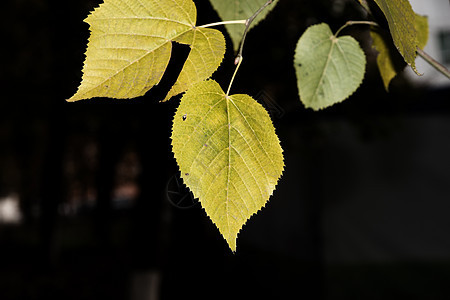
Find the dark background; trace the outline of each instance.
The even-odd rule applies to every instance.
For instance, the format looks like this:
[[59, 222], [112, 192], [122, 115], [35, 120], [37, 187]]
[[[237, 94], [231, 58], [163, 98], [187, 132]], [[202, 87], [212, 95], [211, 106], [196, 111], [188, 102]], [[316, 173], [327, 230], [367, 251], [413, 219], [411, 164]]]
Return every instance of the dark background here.
[[[348, 19], [362, 19], [357, 5], [336, 1], [282, 0], [264, 22], [249, 33], [244, 55], [246, 59], [234, 84], [233, 93], [248, 93], [264, 105], [271, 114], [285, 154], [286, 169], [269, 204], [245, 225], [239, 236], [236, 255], [231, 253], [218, 231], [182, 184], [170, 147], [171, 121], [180, 97], [163, 104], [158, 102], [174, 81], [188, 50], [182, 46], [175, 47], [171, 63], [161, 84], [141, 98], [129, 100], [97, 99], [72, 103], [65, 102], [79, 86], [89, 27], [82, 21], [99, 2], [95, 1], [13, 0], [1, 2], [3, 39], [1, 76], [0, 161], [0, 197], [15, 197], [20, 200], [21, 221], [15, 224], [0, 224], [0, 299], [120, 299], [143, 300], [192, 298], [197, 299], [273, 299], [294, 298], [317, 299], [450, 299], [450, 222], [448, 218], [450, 194], [450, 142], [449, 89], [432, 90], [413, 86], [401, 77], [395, 79], [389, 94], [385, 92], [374, 62], [375, 57], [363, 27], [346, 30], [360, 40], [368, 57], [368, 67], [362, 87], [347, 101], [320, 112], [307, 111], [299, 101], [292, 61], [296, 42], [308, 25], [327, 21], [335, 31]], [[214, 77], [225, 89], [232, 75], [234, 55], [229, 49], [226, 58]], [[219, 20], [206, 0], [197, 0], [199, 25]]]

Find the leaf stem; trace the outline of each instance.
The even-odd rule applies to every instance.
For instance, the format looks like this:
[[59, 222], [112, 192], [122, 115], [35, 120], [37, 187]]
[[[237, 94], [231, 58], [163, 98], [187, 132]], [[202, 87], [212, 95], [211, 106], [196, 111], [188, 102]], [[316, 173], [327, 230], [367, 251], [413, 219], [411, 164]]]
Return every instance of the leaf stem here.
[[200, 28], [205, 28], [210, 27], [222, 25], [235, 24], [246, 24], [247, 20], [232, 20], [230, 21], [224, 21], [212, 23], [199, 26], [196, 26]]
[[247, 34], [250, 28], [250, 26], [256, 17], [268, 6], [274, 2], [274, 0], [269, 0], [261, 7], [250, 17], [246, 20], [244, 24], [246, 25], [241, 42], [238, 54], [235, 60], [236, 69], [230, 82], [226, 95], [228, 96], [233, 82], [243, 59], [243, 49], [245, 42]]
[[245, 24], [246, 26], [241, 43], [238, 55], [237, 57], [238, 57], [242, 58], [243, 48], [246, 38], [248, 32], [251, 24], [258, 15], [268, 6], [273, 3], [273, 0], [268, 0], [265, 4], [256, 11], [251, 17], [247, 19]]
[[379, 24], [375, 22], [371, 21], [347, 21], [342, 27], [338, 29], [338, 30], [335, 34], [336, 38], [338, 36], [340, 32], [349, 26], [356, 25], [364, 25], [379, 26]]
[[227, 98], [229, 96], [230, 90], [237, 73], [240, 66], [243, 60], [243, 57], [240, 57], [239, 62], [238, 60], [237, 65], [235, 69], [234, 73], [232, 77], [226, 93]]
[[437, 61], [424, 51], [422, 49], [418, 48], [417, 49], [417, 54], [421, 57], [429, 64], [435, 68], [437, 70], [448, 78], [450, 79], [450, 70], [449, 70], [443, 65]]

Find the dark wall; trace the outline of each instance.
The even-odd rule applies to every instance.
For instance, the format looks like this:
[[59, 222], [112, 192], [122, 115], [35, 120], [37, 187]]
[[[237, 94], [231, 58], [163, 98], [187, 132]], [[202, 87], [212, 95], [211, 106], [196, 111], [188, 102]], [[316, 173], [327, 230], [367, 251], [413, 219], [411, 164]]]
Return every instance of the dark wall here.
[[[162, 83], [143, 97], [131, 100], [95, 99], [73, 103], [65, 103], [79, 85], [89, 27], [82, 21], [98, 2], [94, 1], [13, 0], [1, 3], [4, 44], [2, 48], [0, 141], [0, 197], [13, 196], [20, 200], [21, 222], [16, 224], [0, 224], [0, 299], [158, 299], [195, 298], [199, 299], [307, 297], [313, 299], [392, 299], [406, 296], [410, 299], [446, 299], [450, 293], [445, 283], [450, 277], [450, 225], [446, 217], [450, 192], [449, 160], [449, 90], [423, 90], [410, 85], [401, 77], [396, 79], [389, 94], [385, 92], [374, 64], [374, 54], [363, 28], [348, 30], [359, 38], [368, 55], [369, 63], [363, 87], [345, 102], [318, 113], [304, 109], [298, 98], [292, 59], [297, 40], [308, 25], [327, 21], [335, 30], [348, 19], [362, 18], [357, 5], [325, 1], [282, 0], [269, 17], [249, 34], [244, 54], [246, 58], [235, 82], [233, 93], [248, 93], [262, 103], [270, 112], [285, 152], [286, 169], [277, 189], [266, 208], [250, 220], [238, 237], [238, 253], [233, 255], [216, 229], [179, 179], [170, 146], [171, 121], [180, 97], [163, 104], [158, 102], [173, 82], [186, 54], [186, 48], [177, 47]], [[226, 58], [214, 78], [225, 87], [234, 71], [230, 44]], [[196, 1], [199, 11], [199, 24], [217, 21], [217, 16], [206, 0]]]

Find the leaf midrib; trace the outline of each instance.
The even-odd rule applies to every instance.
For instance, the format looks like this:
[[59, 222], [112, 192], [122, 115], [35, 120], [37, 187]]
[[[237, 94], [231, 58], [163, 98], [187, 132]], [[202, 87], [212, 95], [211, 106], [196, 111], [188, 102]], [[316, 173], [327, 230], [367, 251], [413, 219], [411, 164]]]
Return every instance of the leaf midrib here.
[[[326, 71], [331, 58], [331, 54], [333, 50], [334, 46], [334, 44], [338, 42], [339, 41], [334, 42], [331, 39], [331, 44], [327, 59], [327, 60], [323, 69], [323, 71], [315, 89], [315, 91], [313, 95], [313, 99], [316, 101], [318, 100], [317, 98], [317, 94], [320, 86], [322, 85], [321, 83], [325, 76]], [[333, 34], [330, 38], [330, 39], [335, 36]]]
[[228, 168], [226, 191], [226, 214], [227, 220], [228, 238], [230, 235], [230, 219], [229, 206], [228, 206], [230, 201], [229, 196], [229, 189], [231, 170], [231, 125], [230, 114], [230, 110], [229, 106], [230, 98], [227, 94], [225, 98], [227, 110], [228, 130]]
[[[228, 170], [227, 195], [227, 200], [226, 198], [227, 206], [227, 213], [228, 211], [228, 202], [231, 201], [228, 196], [228, 187], [230, 182], [231, 166], [231, 148], [235, 149], [231, 144], [231, 136], [230, 138], [231, 131], [230, 108], [230, 101], [234, 107], [239, 113], [244, 120], [248, 127], [252, 132], [253, 137], [256, 139], [263, 150], [265, 154], [269, 159], [272, 165], [275, 165], [271, 157], [270, 157], [255, 131], [243, 113], [232, 99], [232, 96], [226, 96], [227, 105], [228, 127], [228, 138], [229, 144], [228, 149], [229, 153], [228, 166]], [[249, 146], [250, 149], [261, 170], [264, 172], [267, 184], [270, 184], [269, 176], [267, 174], [258, 157], [254, 152], [252, 147]], [[254, 179], [259, 190], [262, 198], [263, 198], [263, 190], [262, 190], [259, 182], [243, 158], [242, 159], [249, 171], [249, 172]], [[241, 136], [248, 146], [249, 144], [243, 134], [238, 131]], [[230, 228], [229, 223], [229, 218], [230, 214], [228, 212], [227, 215], [228, 229]], [[246, 187], [248, 191], [247, 183], [243, 180], [242, 180]], [[254, 203], [257, 204], [255, 198], [251, 197]], [[249, 209], [245, 202], [242, 203], [246, 206], [248, 213]], [[235, 151], [242, 157], [236, 150]], [[235, 205], [234, 201], [231, 202]]]
[[[227, 227], [230, 231], [230, 217], [233, 217], [229, 212], [229, 201], [233, 202], [233, 205], [237, 205], [229, 198], [229, 190], [231, 182], [231, 170], [232, 166], [231, 161], [231, 150], [235, 148], [231, 143], [231, 129], [230, 108], [230, 102], [239, 113], [244, 120], [248, 127], [253, 133], [253, 135], [261, 146], [265, 153], [266, 157], [268, 157], [272, 165], [275, 165], [272, 159], [263, 146], [256, 133], [252, 126], [250, 125], [242, 111], [239, 108], [234, 102], [232, 98], [222, 94], [216, 93], [211, 93], [214, 94], [219, 95], [223, 98], [215, 103], [194, 129], [193, 132], [197, 131], [197, 130], [206, 118], [209, 113], [214, 110], [211, 108], [215, 107], [224, 101], [226, 101], [227, 113], [227, 124], [223, 125], [227, 127], [228, 137], [228, 145], [227, 149], [224, 149], [217, 153], [215, 158], [212, 160], [215, 160], [219, 155], [219, 154], [225, 150], [228, 151], [228, 160], [226, 168], [227, 170], [226, 195], [226, 200], [225, 202], [227, 214], [226, 213], [227, 221]], [[271, 184], [270, 183], [269, 177], [257, 156], [253, 151], [251, 148], [253, 154], [259, 165], [261, 169], [264, 173], [267, 184]], [[259, 190], [262, 198], [265, 191], [262, 188], [254, 174], [252, 173], [250, 168], [246, 166], [257, 184]], [[193, 160], [189, 169], [190, 169], [195, 162], [200, 152], [199, 152]], [[208, 193], [210, 189], [213, 185], [211, 183], [208, 188], [204, 193]], [[189, 142], [190, 138], [187, 138], [185, 144], [185, 145]], [[256, 205], [256, 201], [252, 196], [252, 199]], [[243, 139], [248, 145], [248, 141], [244, 138]], [[249, 212], [248, 206], [244, 203], [244, 204]], [[213, 181], [215, 181], [218, 176], [216, 176]], [[247, 165], [245, 159], [244, 162]], [[242, 137], [244, 136], [240, 134]], [[184, 148], [185, 146], [181, 147]]]

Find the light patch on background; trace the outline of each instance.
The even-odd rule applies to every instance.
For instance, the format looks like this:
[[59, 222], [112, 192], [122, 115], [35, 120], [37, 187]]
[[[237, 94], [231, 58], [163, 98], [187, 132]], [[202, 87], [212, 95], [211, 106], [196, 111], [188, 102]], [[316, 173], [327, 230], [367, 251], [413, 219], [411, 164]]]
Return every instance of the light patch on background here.
[[0, 198], [0, 223], [7, 224], [19, 224], [22, 220], [22, 214], [20, 210], [19, 199], [18, 195], [14, 194], [11, 194], [4, 198]]

